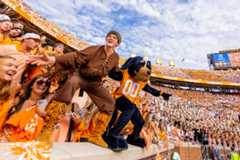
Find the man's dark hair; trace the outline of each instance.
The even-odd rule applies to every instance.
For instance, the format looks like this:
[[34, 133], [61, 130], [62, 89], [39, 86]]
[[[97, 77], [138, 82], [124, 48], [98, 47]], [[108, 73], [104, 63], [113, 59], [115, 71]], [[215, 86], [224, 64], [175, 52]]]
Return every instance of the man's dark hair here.
[[111, 34], [113, 34], [117, 36], [118, 40], [118, 44], [120, 44], [122, 40], [121, 34], [119, 32], [112, 30], [108, 32], [106, 36], [106, 37], [110, 35]]

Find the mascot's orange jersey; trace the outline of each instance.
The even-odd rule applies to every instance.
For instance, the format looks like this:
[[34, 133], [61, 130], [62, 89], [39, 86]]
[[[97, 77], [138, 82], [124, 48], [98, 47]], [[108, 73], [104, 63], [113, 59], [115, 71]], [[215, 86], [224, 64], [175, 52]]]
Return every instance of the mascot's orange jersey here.
[[128, 70], [123, 70], [123, 77], [121, 81], [120, 82], [120, 86], [114, 93], [114, 98], [116, 99], [121, 96], [124, 96], [133, 103], [137, 105], [140, 101], [140, 93], [147, 83], [147, 80], [146, 82], [138, 81], [131, 77], [130, 76], [128, 72]]

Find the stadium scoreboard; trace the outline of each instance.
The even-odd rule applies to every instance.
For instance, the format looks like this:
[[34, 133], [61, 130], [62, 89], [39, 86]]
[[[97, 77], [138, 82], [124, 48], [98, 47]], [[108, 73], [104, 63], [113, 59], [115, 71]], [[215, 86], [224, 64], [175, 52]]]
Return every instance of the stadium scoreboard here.
[[236, 49], [232, 50], [228, 50], [220, 51], [217, 53], [212, 53], [207, 55], [208, 60], [210, 69], [218, 70], [235, 69], [240, 68], [240, 49]]

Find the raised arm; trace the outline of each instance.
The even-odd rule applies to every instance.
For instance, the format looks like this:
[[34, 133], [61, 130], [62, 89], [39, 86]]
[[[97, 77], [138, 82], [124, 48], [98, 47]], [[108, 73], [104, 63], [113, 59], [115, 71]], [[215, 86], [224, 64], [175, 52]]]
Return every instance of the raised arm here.
[[19, 51], [18, 52], [15, 46], [16, 45], [1, 45], [0, 48], [0, 56], [3, 57], [11, 57], [13, 55], [21, 54]]
[[22, 75], [26, 68], [26, 64], [24, 63], [23, 63], [22, 64], [18, 66], [17, 71], [18, 72], [14, 75], [10, 84], [10, 94], [9, 99], [15, 99], [16, 94], [19, 92], [22, 86], [21, 87], [20, 81], [22, 77]]
[[77, 68], [88, 63], [89, 59], [92, 57], [95, 52], [95, 47], [92, 46], [85, 49], [77, 52], [73, 52], [67, 53], [66, 54], [54, 57], [55, 56], [48, 56], [44, 55], [40, 56], [33, 56], [30, 62], [28, 63], [34, 64], [41, 65], [45, 65], [54, 66], [52, 65], [56, 64], [57, 68], [60, 68], [64, 70], [73, 69]]
[[172, 95], [168, 93], [162, 92], [161, 91], [156, 89], [152, 87], [148, 84], [147, 83], [143, 89], [145, 91], [151, 94], [153, 94], [151, 95], [158, 97], [156, 96], [161, 96], [165, 99], [163, 100], [169, 100], [169, 97], [172, 96]]
[[154, 96], [160, 96], [161, 95], [161, 91], [156, 89], [152, 87], [148, 84], [146, 84], [143, 89], [145, 91], [153, 95]]
[[72, 69], [77, 68], [82, 65], [87, 64], [89, 55], [87, 55], [87, 52], [81, 51], [77, 52], [73, 52], [64, 54], [65, 55], [57, 56], [55, 58], [55, 62], [57, 66], [59, 66], [64, 69]]

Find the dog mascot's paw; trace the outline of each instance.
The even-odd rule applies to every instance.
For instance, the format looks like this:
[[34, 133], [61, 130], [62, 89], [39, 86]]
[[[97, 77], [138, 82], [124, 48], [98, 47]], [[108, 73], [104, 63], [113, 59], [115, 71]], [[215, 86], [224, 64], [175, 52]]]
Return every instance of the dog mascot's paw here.
[[130, 144], [140, 147], [144, 148], [146, 145], [146, 144], [143, 138], [142, 138], [138, 136], [137, 137], [135, 136], [129, 135], [127, 139], [127, 142]]
[[165, 93], [165, 92], [161, 94], [164, 100], [166, 101], [170, 100], [169, 99], [172, 95], [168, 93]]
[[109, 148], [115, 152], [120, 152], [124, 150], [128, 149], [128, 144], [126, 140], [121, 136], [117, 136], [109, 134], [108, 134], [105, 132], [102, 137], [103, 137], [104, 141], [108, 144], [108, 148]]

